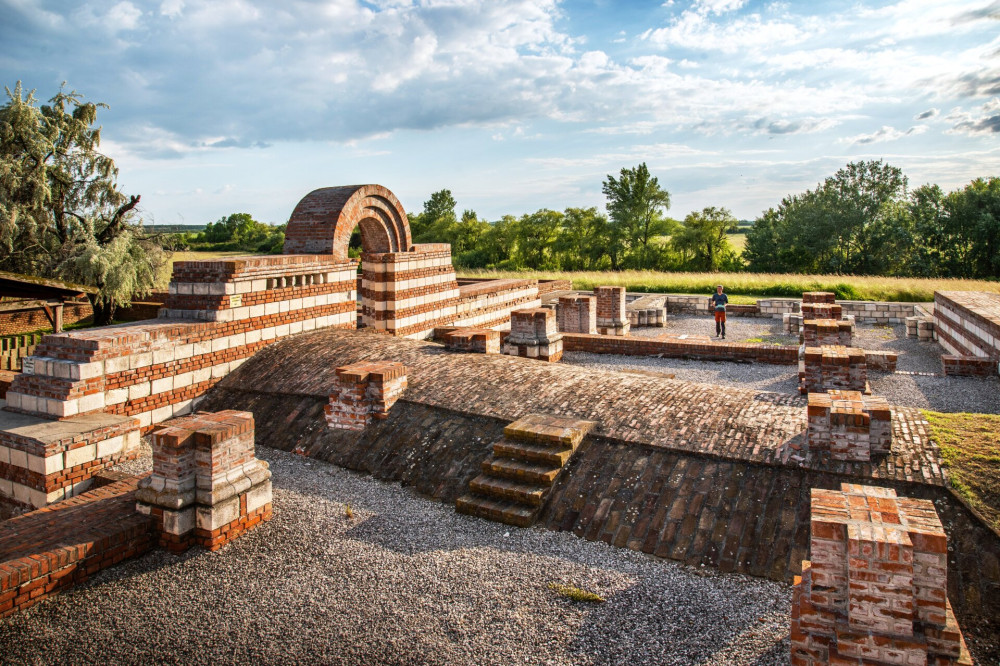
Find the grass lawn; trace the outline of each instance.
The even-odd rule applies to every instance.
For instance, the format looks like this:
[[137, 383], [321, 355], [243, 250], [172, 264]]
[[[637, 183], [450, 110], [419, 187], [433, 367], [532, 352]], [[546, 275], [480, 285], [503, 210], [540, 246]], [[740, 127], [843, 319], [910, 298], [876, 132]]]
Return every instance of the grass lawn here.
[[[585, 272], [529, 271], [506, 272], [493, 270], [457, 269], [460, 277], [570, 279], [576, 289], [588, 289], [602, 285], [625, 286], [628, 291], [682, 294], [710, 294], [716, 284], [724, 284], [732, 302], [752, 302], [757, 298], [776, 297], [799, 298], [804, 291], [828, 291], [836, 293], [838, 299], [904, 302], [932, 302], [934, 290], [968, 290], [1000, 293], [1000, 282], [980, 280], [903, 278], [870, 276], [730, 273], [659, 272], [655, 271]], [[738, 300], [734, 297], [746, 297], [746, 301]]]
[[925, 410], [924, 413], [930, 424], [932, 437], [940, 448], [944, 463], [948, 469], [952, 488], [980, 513], [995, 530], [1000, 530], [1000, 415], [960, 413], [941, 413]]

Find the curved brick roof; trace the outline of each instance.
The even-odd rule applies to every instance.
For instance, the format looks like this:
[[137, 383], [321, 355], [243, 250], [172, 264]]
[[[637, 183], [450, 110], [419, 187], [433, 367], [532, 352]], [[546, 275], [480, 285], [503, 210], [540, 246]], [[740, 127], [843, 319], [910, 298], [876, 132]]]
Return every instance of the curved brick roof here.
[[308, 193], [294, 208], [286, 228], [284, 254], [332, 254], [337, 261], [346, 261], [349, 240], [354, 228], [361, 226], [363, 250], [370, 253], [403, 252], [410, 250], [412, 242], [407, 216], [401, 204], [392, 192], [381, 185], [369, 184], [321, 188]]
[[696, 454], [738, 460], [944, 485], [937, 449], [930, 443], [925, 419], [917, 408], [894, 407], [893, 452], [874, 463], [837, 462], [816, 456], [803, 461], [793, 447], [806, 429], [806, 402], [802, 396], [693, 383], [672, 379], [542, 362], [507, 356], [447, 352], [438, 344], [376, 335], [368, 332], [327, 329], [286, 339], [260, 352], [219, 384], [224, 389], [325, 398], [332, 392], [336, 367], [363, 361], [398, 361], [407, 365], [409, 387], [401, 400], [509, 422], [533, 412], [558, 414], [597, 421], [593, 435]]

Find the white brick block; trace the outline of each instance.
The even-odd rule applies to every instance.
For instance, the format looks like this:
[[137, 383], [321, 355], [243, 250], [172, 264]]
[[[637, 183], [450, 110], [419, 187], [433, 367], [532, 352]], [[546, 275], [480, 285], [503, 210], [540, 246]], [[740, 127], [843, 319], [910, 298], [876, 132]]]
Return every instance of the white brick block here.
[[136, 400], [147, 397], [151, 394], [151, 382], [142, 382], [128, 387], [129, 396], [129, 400]]
[[151, 383], [151, 391], [154, 395], [171, 391], [174, 388], [173, 383], [173, 377], [171, 376], [153, 380]]
[[121, 453], [124, 448], [124, 436], [117, 436], [97, 443], [97, 458], [103, 458]]
[[97, 456], [97, 448], [95, 444], [90, 444], [71, 450], [65, 452], [65, 469], [71, 469], [75, 467], [95, 460]]
[[115, 389], [105, 392], [105, 401], [106, 405], [115, 405], [127, 402], [129, 394], [129, 388], [121, 388], [119, 389]]

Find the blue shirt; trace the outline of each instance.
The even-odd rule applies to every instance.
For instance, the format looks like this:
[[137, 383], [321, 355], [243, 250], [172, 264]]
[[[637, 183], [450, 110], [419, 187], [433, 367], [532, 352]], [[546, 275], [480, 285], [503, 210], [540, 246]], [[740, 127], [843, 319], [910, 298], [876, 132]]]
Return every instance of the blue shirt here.
[[726, 306], [728, 303], [728, 297], [725, 293], [721, 294], [715, 293], [710, 298], [714, 305], [716, 310], [725, 310]]

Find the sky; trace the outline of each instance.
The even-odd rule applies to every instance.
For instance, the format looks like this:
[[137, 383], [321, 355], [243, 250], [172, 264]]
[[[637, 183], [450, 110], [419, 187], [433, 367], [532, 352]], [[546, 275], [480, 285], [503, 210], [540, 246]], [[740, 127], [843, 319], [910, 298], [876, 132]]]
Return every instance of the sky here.
[[912, 187], [931, 182], [953, 190], [978, 177], [1000, 176], [1000, 0], [943, 0], [764, 2], [753, 0], [638, 1], [584, 0], [189, 0], [82, 2], [78, 0], [0, 0], [0, 82], [12, 89], [19, 79], [43, 101], [52, 97], [62, 84], [110, 107], [101, 111], [102, 150], [116, 161], [123, 191], [140, 195], [147, 224], [203, 224], [235, 212], [248, 212], [261, 221], [283, 223], [304, 195], [317, 187], [378, 182], [394, 192], [409, 212], [418, 212], [434, 190], [450, 189], [461, 211], [469, 208], [488, 221], [547, 208], [606, 206], [600, 185], [610, 175], [644, 162], [671, 196], [670, 216], [678, 218], [707, 206], [725, 206], [741, 219], [753, 219], [787, 195], [804, 192], [851, 161], [881, 159], [904, 170]]

